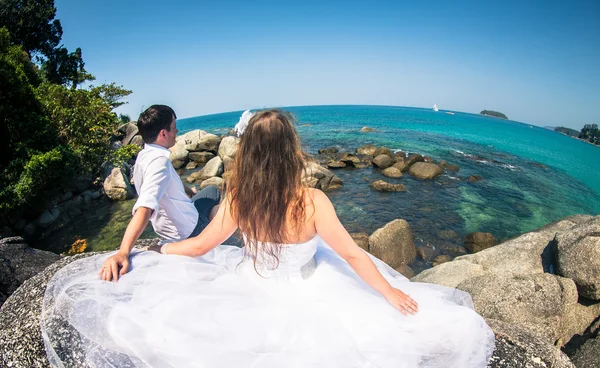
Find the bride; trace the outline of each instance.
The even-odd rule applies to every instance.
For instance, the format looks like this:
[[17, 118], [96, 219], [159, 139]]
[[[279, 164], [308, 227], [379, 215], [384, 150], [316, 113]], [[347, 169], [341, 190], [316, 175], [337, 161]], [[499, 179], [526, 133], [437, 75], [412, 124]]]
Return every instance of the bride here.
[[[436, 285], [413, 283], [381, 261], [358, 247], [339, 221], [327, 196], [320, 190], [305, 188], [301, 182], [305, 159], [290, 114], [279, 110], [257, 112], [250, 120], [242, 136], [225, 197], [214, 219], [198, 237], [160, 246], [157, 252], [135, 250], [129, 254], [131, 269], [116, 280], [118, 271], [106, 253], [73, 262], [58, 272], [49, 283], [44, 300], [42, 331], [49, 361], [56, 366], [70, 366], [71, 362], [80, 360], [80, 365], [98, 367], [473, 367], [485, 367], [494, 349], [494, 334], [473, 308], [470, 296], [465, 292]], [[244, 248], [220, 245], [238, 229], [243, 233]]]

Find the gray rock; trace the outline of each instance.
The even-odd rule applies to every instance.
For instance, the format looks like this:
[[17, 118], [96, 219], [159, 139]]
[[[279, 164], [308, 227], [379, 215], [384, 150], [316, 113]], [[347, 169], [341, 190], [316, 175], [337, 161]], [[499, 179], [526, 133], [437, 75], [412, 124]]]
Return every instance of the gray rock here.
[[457, 258], [450, 262], [440, 264], [433, 268], [423, 271], [411, 279], [411, 281], [418, 282], [431, 283], [454, 288], [462, 282], [471, 278], [481, 276], [486, 274], [484, 267], [465, 260], [460, 260]]
[[408, 171], [412, 176], [416, 178], [425, 180], [434, 178], [442, 174], [443, 174], [443, 168], [436, 164], [423, 162], [417, 162], [410, 166]]
[[416, 248], [414, 244], [412, 232], [410, 226], [406, 220], [401, 219], [397, 219], [390, 222], [383, 227], [375, 231], [369, 238], [369, 250], [374, 256], [382, 260], [393, 268], [398, 267], [403, 264], [410, 265], [416, 258]]
[[561, 321], [567, 308], [576, 304], [578, 296], [575, 285], [572, 280], [545, 273], [521, 276], [488, 273], [482, 276], [470, 278], [458, 284], [456, 288], [469, 292], [472, 298], [477, 312], [485, 317], [500, 320], [526, 328], [545, 338], [549, 343], [553, 343], [562, 336]]
[[390, 156], [383, 154], [376, 156], [373, 160], [373, 164], [381, 169], [385, 169], [393, 165], [393, 162]]
[[554, 346], [538, 335], [530, 331], [508, 323], [491, 319], [486, 319], [487, 323], [494, 332], [496, 339], [494, 352], [488, 363], [488, 368], [576, 368], [567, 356]]
[[23, 282], [36, 274], [61, 257], [54, 253], [31, 248], [25, 244], [25, 241], [19, 237], [13, 237], [0, 239], [0, 295], [6, 298], [12, 294]]
[[422, 260], [426, 261], [430, 261], [435, 255], [435, 250], [432, 248], [428, 246], [421, 246], [417, 247], [417, 253]]
[[138, 125], [134, 122], [130, 122], [123, 125], [118, 128], [119, 131], [124, 133], [125, 135], [124, 139], [123, 139], [121, 144], [126, 145], [130, 144], [134, 136], [136, 136], [139, 132]]
[[404, 161], [407, 166], [410, 166], [417, 162], [424, 162], [424, 159], [422, 155], [418, 154], [412, 154], [408, 156]]
[[47, 210], [43, 212], [40, 216], [37, 221], [38, 225], [43, 228], [46, 228], [56, 221], [60, 215], [60, 210], [56, 207], [49, 210]]
[[[42, 309], [42, 303], [47, 283], [58, 270], [76, 260], [100, 253], [82, 253], [68, 257], [63, 257], [23, 283], [5, 302], [0, 309], [0, 366], [17, 368], [50, 367], [42, 339], [40, 326]], [[82, 359], [81, 336], [69, 326], [63, 323], [57, 330], [62, 332], [61, 341], [69, 344], [68, 348], [70, 360], [65, 362], [65, 367], [80, 367]], [[156, 243], [156, 238], [136, 241], [136, 247], [151, 245]]]
[[206, 165], [201, 169], [200, 180], [204, 180], [221, 175], [224, 169], [223, 167], [223, 163], [222, 159], [218, 156], [216, 156], [206, 163]]
[[593, 324], [595, 320], [600, 325], [600, 302], [592, 303], [581, 297], [577, 303], [566, 306], [566, 307], [561, 319], [561, 323], [559, 329], [560, 335], [555, 345], [562, 346], [566, 344], [576, 335], [584, 335], [588, 328], [593, 334], [597, 327]]
[[239, 143], [239, 139], [229, 136], [224, 138], [223, 138], [219, 145], [218, 152], [219, 157], [224, 160], [226, 156], [232, 159], [235, 158]]
[[409, 279], [415, 275], [415, 273], [413, 269], [410, 266], [403, 264], [395, 268], [396, 271], [400, 273], [407, 278], [409, 278]]
[[303, 173], [302, 182], [307, 186], [319, 189], [326, 191], [337, 189], [341, 187], [343, 183], [341, 179], [334, 174], [329, 170], [321, 166], [315, 162], [311, 161], [306, 164], [306, 167]]
[[168, 149], [171, 151], [169, 158], [175, 169], [178, 169], [182, 167], [187, 163], [189, 158], [189, 154], [188, 150], [186, 150], [184, 146], [178, 143], [172, 147]]
[[196, 151], [200, 150], [199, 145], [200, 139], [208, 133], [202, 130], [196, 129], [177, 137], [176, 140], [177, 143], [185, 148], [188, 147], [190, 151]]
[[186, 171], [187, 170], [192, 170], [196, 168], [197, 168], [198, 164], [197, 162], [191, 161], [185, 166]]
[[390, 149], [386, 147], [378, 147], [374, 152], [372, 155], [372, 156], [376, 157], [380, 155], [383, 155], [392, 156], [392, 153]]
[[130, 183], [124, 169], [116, 167], [112, 169], [112, 170], [110, 175], [104, 180], [103, 187], [106, 194], [110, 199], [116, 201], [120, 201], [128, 199], [135, 197], [135, 190]]
[[367, 233], [361, 232], [359, 233], [350, 233], [350, 235], [358, 246], [364, 250], [369, 252], [369, 236]]
[[465, 247], [470, 251], [474, 253], [478, 252], [496, 245], [498, 241], [491, 233], [478, 232], [474, 232], [469, 234], [465, 237]]
[[581, 368], [596, 368], [600, 367], [600, 336], [587, 340], [575, 353], [572, 357], [572, 361], [576, 367]]
[[433, 258], [432, 263], [432, 267], [435, 267], [443, 263], [450, 262], [452, 259], [452, 257], [444, 254], [445, 255], [439, 255]]
[[398, 161], [391, 166], [393, 167], [401, 171], [401, 172], [405, 172], [409, 170], [410, 166], [408, 165], [403, 161]]
[[201, 137], [196, 148], [198, 149], [190, 150], [188, 151], [194, 151], [198, 150], [207, 151], [217, 152], [219, 148], [219, 144], [221, 143], [221, 138], [213, 134], [209, 133], [207, 133]]
[[587, 221], [574, 227], [567, 232], [560, 233], [557, 238], [558, 242], [558, 254], [557, 261], [559, 274], [574, 280], [577, 285], [580, 294], [587, 298], [595, 300], [600, 300], [600, 216], [597, 216]]
[[386, 192], [405, 192], [406, 190], [405, 186], [402, 184], [393, 184], [386, 182], [382, 180], [378, 180], [370, 184], [370, 185], [374, 190]]
[[215, 186], [220, 190], [222, 191], [224, 187], [224, 181], [222, 178], [218, 177], [213, 177], [203, 181], [200, 185], [200, 189], [203, 189], [211, 185]]
[[136, 135], [131, 139], [130, 143], [138, 146], [141, 148], [143, 148], [145, 144], [145, 143], [141, 135]]
[[331, 161], [327, 163], [327, 167], [330, 169], [345, 168], [346, 166], [347, 165], [343, 162], [339, 161]]

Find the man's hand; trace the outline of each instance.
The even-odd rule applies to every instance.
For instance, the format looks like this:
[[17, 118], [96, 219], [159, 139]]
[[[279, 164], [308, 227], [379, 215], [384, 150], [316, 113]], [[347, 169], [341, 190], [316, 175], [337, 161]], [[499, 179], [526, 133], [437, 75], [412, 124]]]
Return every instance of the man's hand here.
[[119, 276], [123, 276], [128, 270], [129, 266], [129, 257], [123, 253], [117, 252], [116, 254], [108, 258], [104, 263], [98, 274], [101, 279], [105, 281], [118, 281]]

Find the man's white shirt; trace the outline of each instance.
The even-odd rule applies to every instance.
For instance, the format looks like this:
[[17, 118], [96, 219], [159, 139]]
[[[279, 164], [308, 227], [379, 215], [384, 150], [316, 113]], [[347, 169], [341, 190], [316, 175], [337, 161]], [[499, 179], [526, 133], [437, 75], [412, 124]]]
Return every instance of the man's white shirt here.
[[139, 196], [132, 210], [132, 215], [140, 207], [146, 207], [154, 211], [150, 219], [156, 233], [162, 238], [163, 242], [172, 242], [188, 238], [196, 226], [198, 219], [198, 213], [191, 199], [186, 195], [182, 181], [176, 172], [169, 159], [170, 151], [162, 146], [151, 144], [145, 144], [144, 148], [138, 155], [136, 160], [133, 174], [135, 187]]

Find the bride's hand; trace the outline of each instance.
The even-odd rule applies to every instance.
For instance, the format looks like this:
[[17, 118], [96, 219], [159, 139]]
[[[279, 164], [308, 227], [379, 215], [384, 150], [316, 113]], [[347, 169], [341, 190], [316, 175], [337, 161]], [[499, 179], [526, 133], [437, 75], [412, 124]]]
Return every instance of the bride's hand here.
[[115, 282], [118, 281], [119, 276], [123, 276], [127, 271], [129, 267], [129, 256], [122, 253], [118, 252], [116, 254], [108, 258], [104, 263], [102, 267], [99, 272], [98, 276], [103, 280], [108, 281], [114, 280]]
[[385, 297], [388, 302], [402, 313], [405, 315], [418, 313], [418, 304], [408, 295], [398, 289], [392, 288], [391, 290]]

